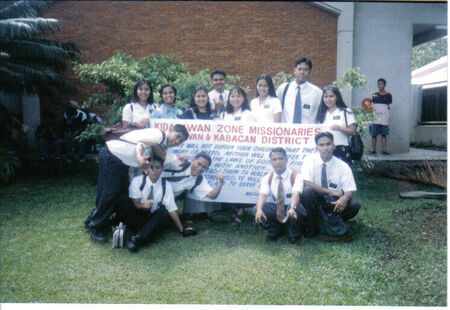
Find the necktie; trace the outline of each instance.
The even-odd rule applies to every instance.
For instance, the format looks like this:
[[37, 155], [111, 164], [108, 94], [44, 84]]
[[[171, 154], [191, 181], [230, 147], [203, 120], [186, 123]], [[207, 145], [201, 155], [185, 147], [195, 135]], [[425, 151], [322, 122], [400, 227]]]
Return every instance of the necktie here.
[[326, 169], [326, 165], [325, 162], [322, 166], [321, 177], [321, 187], [326, 188], [328, 188], [327, 176]]
[[147, 200], [152, 200], [154, 199], [154, 195], [153, 193], [154, 189], [153, 185], [151, 185], [150, 190], [150, 192], [148, 196]]
[[300, 86], [298, 84], [297, 89], [297, 94], [296, 96], [294, 114], [293, 123], [297, 124], [301, 124], [302, 122], [302, 107], [300, 90]]
[[219, 100], [223, 103], [223, 96], [221, 93], [219, 96]]
[[282, 222], [285, 216], [284, 199], [284, 192], [283, 187], [282, 180], [281, 176], [278, 176], [279, 180], [276, 203], [276, 212], [277, 218], [279, 222]]

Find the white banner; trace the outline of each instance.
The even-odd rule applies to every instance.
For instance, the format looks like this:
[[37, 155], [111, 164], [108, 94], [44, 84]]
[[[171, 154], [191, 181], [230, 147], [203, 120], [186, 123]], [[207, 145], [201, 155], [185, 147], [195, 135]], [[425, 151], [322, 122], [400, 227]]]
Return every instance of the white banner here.
[[218, 169], [222, 172], [225, 182], [220, 194], [214, 201], [221, 202], [246, 203], [255, 203], [259, 192], [260, 183], [263, 176], [271, 171], [271, 166], [269, 162], [269, 152], [276, 147], [281, 147], [285, 149], [288, 157], [288, 166], [292, 169], [300, 171], [303, 158], [315, 151], [314, 137], [324, 127], [319, 125], [300, 125], [277, 123], [249, 123], [196, 120], [164, 120], [152, 120], [152, 126], [167, 132], [176, 124], [183, 124], [188, 129], [190, 136], [186, 142], [171, 151], [176, 154], [183, 154], [191, 161], [199, 151], [205, 151], [211, 155], [212, 161], [210, 168], [204, 175], [213, 188], [217, 183], [215, 176]]

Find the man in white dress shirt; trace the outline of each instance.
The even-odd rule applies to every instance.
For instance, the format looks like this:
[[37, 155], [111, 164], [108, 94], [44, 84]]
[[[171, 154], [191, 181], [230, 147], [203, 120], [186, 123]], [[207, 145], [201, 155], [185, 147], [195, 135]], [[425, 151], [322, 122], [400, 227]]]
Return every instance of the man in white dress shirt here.
[[[260, 191], [255, 210], [255, 222], [259, 224], [268, 231], [266, 241], [273, 242], [287, 230], [289, 240], [293, 245], [300, 240], [306, 214], [306, 210], [300, 202], [300, 196], [303, 186], [303, 179], [294, 171], [287, 167], [288, 159], [284, 148], [273, 148], [270, 153], [270, 163], [273, 169], [270, 173], [263, 177], [261, 184]], [[269, 197], [270, 202], [266, 201]]]
[[225, 89], [226, 79], [226, 73], [220, 70], [216, 70], [211, 73], [210, 78], [211, 76], [211, 82], [213, 86], [213, 90], [208, 93], [209, 99], [211, 105], [211, 109], [216, 113], [217, 113], [223, 109], [228, 99], [229, 91]]
[[[315, 138], [317, 152], [309, 156], [303, 161], [301, 173], [305, 185], [301, 196], [301, 200], [307, 211], [308, 215], [307, 217], [308, 227], [312, 227], [311, 235], [318, 232], [320, 223], [323, 219], [322, 214], [329, 215], [338, 216], [340, 221], [346, 221], [356, 216], [360, 209], [360, 205], [352, 198], [355, 191], [356, 193], [356, 186], [351, 169], [345, 162], [332, 155], [334, 150], [333, 135], [328, 132], [320, 132]], [[335, 238], [335, 240], [350, 241], [353, 235], [349, 232], [344, 235]]]
[[307, 81], [312, 69], [312, 61], [308, 58], [304, 57], [299, 59], [295, 62], [293, 74], [295, 78], [294, 81], [281, 84], [277, 89], [277, 95], [281, 103], [283, 111], [282, 118], [282, 123], [310, 124], [314, 124], [316, 115], [319, 107], [322, 94], [322, 90], [318, 87], [312, 84]]

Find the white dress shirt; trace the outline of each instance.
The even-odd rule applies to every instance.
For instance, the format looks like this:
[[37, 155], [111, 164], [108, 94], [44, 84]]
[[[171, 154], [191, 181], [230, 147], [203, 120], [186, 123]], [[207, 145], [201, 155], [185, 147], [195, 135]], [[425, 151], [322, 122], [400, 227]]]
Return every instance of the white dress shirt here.
[[241, 108], [237, 113], [233, 114], [234, 113], [228, 113], [224, 111], [220, 113], [220, 117], [219, 118], [224, 121], [230, 122], [231, 121], [251, 122], [255, 122], [256, 120], [251, 110], [246, 110], [242, 111]]
[[135, 102], [127, 104], [126, 104], [124, 108], [123, 107], [122, 117], [122, 121], [126, 121], [130, 123], [131, 124], [135, 122], [139, 122], [144, 119], [150, 119], [150, 112], [154, 110], [154, 105], [148, 104], [147, 104], [145, 108], [140, 105], [139, 103]]
[[223, 101], [223, 106], [225, 107], [228, 100], [229, 92], [228, 90], [224, 89], [225, 90], [221, 93], [220, 94], [217, 90], [213, 89], [208, 93], [209, 101], [211, 105], [211, 110], [214, 110], [215, 108], [215, 102], [220, 101], [220, 96], [221, 94], [223, 98], [222, 103]]
[[[285, 205], [289, 205], [290, 203], [291, 196], [293, 192], [301, 192], [303, 189], [303, 180], [300, 174], [296, 175], [294, 184], [292, 186], [291, 180], [291, 176], [292, 170], [288, 168], [281, 174], [282, 183], [283, 185], [284, 197], [284, 201]], [[280, 179], [277, 174], [273, 170], [273, 176], [270, 186], [269, 183], [269, 179], [272, 172], [264, 176], [261, 182], [260, 190], [260, 194], [263, 194], [267, 196], [271, 195], [275, 203], [277, 196]]]
[[[193, 176], [191, 173], [191, 167], [188, 167], [186, 170], [178, 172], [170, 172], [164, 171], [162, 174], [162, 178], [171, 177], [187, 176], [178, 181], [168, 181], [172, 186], [175, 198], [181, 194], [186, 191], [190, 191], [195, 185], [196, 180], [198, 176]], [[206, 198], [207, 194], [213, 189], [208, 183], [205, 177], [203, 177], [201, 183], [195, 187], [192, 193], [192, 198], [200, 200]]]
[[261, 104], [259, 101], [259, 97], [253, 99], [250, 103], [250, 107], [253, 114], [255, 118], [256, 122], [265, 122], [274, 123], [274, 115], [278, 113], [282, 112], [281, 104], [278, 98], [270, 96], [268, 96], [265, 101]]
[[[153, 213], [159, 208], [160, 202], [164, 205], [168, 212], [171, 212], [177, 210], [173, 192], [170, 182], [166, 182], [166, 185], [164, 197], [162, 197], [163, 192], [161, 176], [156, 183], [152, 183], [152, 182], [149, 176], [140, 175], [133, 178], [130, 184], [129, 189], [129, 197], [133, 199], [140, 199], [140, 203], [144, 203], [147, 199], [149, 195], [151, 190], [151, 186], [153, 185], [153, 204], [151, 208], [151, 213]], [[144, 187], [141, 192], [140, 188], [144, 177], [146, 177], [146, 182]]]
[[[326, 164], [327, 179], [328, 189], [348, 192], [349, 191], [356, 191], [356, 186], [351, 169], [345, 162], [333, 156]], [[324, 163], [318, 152], [316, 152], [306, 157], [303, 162], [301, 170], [301, 176], [304, 181], [309, 181], [321, 187], [321, 181], [322, 165]]]
[[[315, 120], [322, 96], [322, 90], [316, 86], [308, 82], [305, 82], [300, 85], [300, 89], [302, 109], [302, 124], [314, 124]], [[281, 103], [286, 84], [289, 87], [285, 97], [282, 118], [282, 122], [287, 123], [293, 123], [295, 104], [297, 93], [297, 87], [298, 85], [295, 80], [288, 84], [284, 83], [279, 86], [276, 93]]]
[[[345, 115], [343, 110], [337, 107], [333, 113], [326, 112], [325, 120], [323, 124], [327, 126], [327, 130], [333, 134], [334, 145], [343, 145], [348, 146], [349, 144], [348, 139], [350, 138], [346, 134], [339, 130], [332, 130], [329, 128], [333, 125], [338, 125], [341, 127], [346, 128]], [[347, 108], [347, 122], [348, 126], [355, 124], [355, 120], [354, 115], [351, 109]]]

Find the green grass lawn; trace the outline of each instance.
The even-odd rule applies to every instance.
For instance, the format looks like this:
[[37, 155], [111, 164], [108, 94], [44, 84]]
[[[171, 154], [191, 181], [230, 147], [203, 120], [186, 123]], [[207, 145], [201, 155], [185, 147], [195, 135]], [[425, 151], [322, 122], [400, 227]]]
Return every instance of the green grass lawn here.
[[247, 214], [241, 226], [232, 227], [224, 213], [213, 214], [214, 223], [200, 222], [196, 224], [199, 234], [195, 237], [185, 239], [173, 229], [161, 235], [155, 242], [133, 254], [124, 249], [112, 249], [110, 242], [103, 245], [93, 243], [83, 227], [83, 220], [94, 205], [96, 189], [94, 177], [78, 172], [65, 178], [61, 175], [20, 177], [14, 184], [0, 189], [1, 224], [0, 229], [0, 294], [2, 303], [18, 302], [69, 303], [236, 304], [361, 305], [446, 306], [446, 273], [446, 202], [426, 199], [402, 200], [398, 197], [398, 191], [434, 188], [382, 178], [360, 178], [356, 197], [364, 208], [351, 223], [356, 239], [350, 243], [329, 243], [305, 238], [301, 244], [293, 246], [284, 237], [275, 244], [265, 243], [265, 232], [253, 223], [251, 215]]

